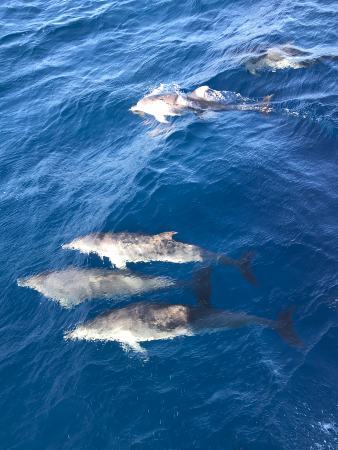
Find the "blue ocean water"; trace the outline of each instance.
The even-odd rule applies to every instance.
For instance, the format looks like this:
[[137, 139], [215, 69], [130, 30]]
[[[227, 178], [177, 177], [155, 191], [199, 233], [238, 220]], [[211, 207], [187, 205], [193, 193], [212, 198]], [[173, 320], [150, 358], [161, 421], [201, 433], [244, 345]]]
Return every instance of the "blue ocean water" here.
[[[218, 0], [161, 1], [53, 0], [10, 0], [0, 5], [1, 114], [0, 119], [0, 222], [1, 228], [0, 375], [1, 385], [0, 448], [5, 449], [221, 449], [225, 450], [338, 449], [337, 381], [338, 235], [337, 211], [338, 193], [338, 116], [337, 61], [321, 61], [306, 68], [267, 71], [255, 76], [245, 70], [242, 59], [260, 48], [289, 43], [323, 54], [337, 54], [337, 1], [312, 0], [278, 1]], [[250, 286], [233, 267], [215, 267], [212, 276], [212, 304], [217, 307], [272, 318], [291, 304], [296, 305], [295, 326], [305, 345], [302, 351], [288, 346], [274, 331], [255, 327], [144, 344], [149, 355], [147, 360], [113, 342], [64, 341], [64, 332], [108, 309], [141, 300], [130, 297], [117, 305], [104, 301], [89, 301], [69, 311], [32, 290], [20, 288], [15, 281], [20, 277], [73, 265], [84, 267], [110, 267], [109, 262], [60, 249], [63, 243], [90, 232], [124, 231], [150, 233], [177, 230], [177, 239], [238, 258], [247, 249], [256, 251], [253, 266], [259, 286]], [[205, 84], [216, 90], [236, 92], [254, 100], [273, 93], [273, 114], [238, 111], [174, 117], [168, 125], [130, 113], [130, 106], [162, 84], [189, 90]], [[194, 265], [151, 264], [134, 266], [142, 272], [191, 279]], [[188, 288], [146, 294], [141, 299], [194, 304], [194, 296]]]

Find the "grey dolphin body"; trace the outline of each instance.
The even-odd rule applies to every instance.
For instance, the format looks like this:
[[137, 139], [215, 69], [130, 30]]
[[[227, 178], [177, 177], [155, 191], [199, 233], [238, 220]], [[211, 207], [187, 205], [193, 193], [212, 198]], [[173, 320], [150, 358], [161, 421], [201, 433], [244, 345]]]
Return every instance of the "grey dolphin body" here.
[[139, 352], [145, 351], [140, 345], [145, 342], [156, 340], [171, 339], [181, 336], [192, 336], [198, 334], [212, 333], [226, 329], [237, 328], [253, 325], [270, 328], [276, 331], [291, 345], [300, 346], [301, 344], [293, 329], [292, 320], [292, 309], [283, 312], [276, 320], [272, 320], [247, 314], [243, 312], [230, 312], [225, 310], [211, 308], [202, 304], [196, 307], [180, 304], [161, 304], [140, 302], [123, 308], [113, 310], [77, 327], [65, 335], [65, 339], [74, 339], [113, 341], [119, 342], [125, 348], [130, 348]]
[[62, 307], [69, 308], [73, 307], [87, 300], [94, 299], [117, 299], [124, 296], [129, 296], [166, 288], [172, 287], [176, 285], [175, 280], [167, 277], [155, 277], [134, 273], [127, 270], [117, 271], [102, 269], [83, 269], [75, 267], [69, 267], [62, 270], [47, 272], [19, 279], [17, 282], [19, 286], [32, 288], [46, 297], [57, 301]]
[[102, 258], [105, 257], [109, 258], [112, 264], [119, 268], [125, 268], [127, 263], [135, 263], [156, 261], [160, 262], [181, 263], [203, 263], [207, 265], [218, 263], [233, 266], [239, 268], [243, 276], [251, 283], [255, 284], [255, 278], [251, 271], [250, 264], [253, 254], [249, 252], [240, 259], [234, 259], [221, 254], [217, 254], [203, 249], [198, 246], [177, 241], [173, 239], [175, 232], [166, 232], [155, 235], [146, 235], [134, 233], [106, 233], [92, 234], [78, 238], [67, 244], [62, 245], [64, 249], [69, 249], [78, 250], [84, 254], [95, 253]]
[[309, 67], [309, 66], [318, 62], [333, 61], [338, 59], [336, 55], [316, 55], [309, 51], [294, 46], [288, 45], [281, 45], [269, 48], [248, 59], [245, 64], [247, 70], [254, 75], [259, 72], [269, 70], [274, 72], [278, 70], [289, 69], [299, 69]]
[[205, 111], [213, 111], [246, 110], [266, 112], [271, 112], [268, 103], [269, 97], [264, 98], [262, 103], [257, 103], [253, 104], [240, 102], [236, 102], [230, 103], [223, 98], [221, 92], [212, 89], [207, 86], [202, 86], [189, 93], [185, 94], [181, 93], [159, 94], [155, 94], [147, 95], [136, 103], [130, 110], [137, 113], [153, 115], [158, 122], [167, 123], [167, 116], [175, 116], [183, 114], [187, 112], [203, 113]]

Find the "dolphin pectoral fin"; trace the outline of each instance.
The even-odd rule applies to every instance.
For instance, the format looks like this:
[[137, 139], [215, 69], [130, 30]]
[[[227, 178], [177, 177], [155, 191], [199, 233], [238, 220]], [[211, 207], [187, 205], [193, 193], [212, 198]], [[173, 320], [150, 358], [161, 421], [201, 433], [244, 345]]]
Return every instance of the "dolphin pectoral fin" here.
[[277, 318], [274, 328], [277, 332], [286, 342], [295, 347], [301, 348], [305, 346], [304, 345], [300, 338], [297, 335], [294, 329], [293, 322], [293, 315], [296, 307], [292, 306], [286, 310], [281, 312]]
[[131, 350], [132, 351], [136, 353], [141, 354], [142, 356], [147, 358], [147, 351], [140, 345], [138, 341], [134, 340], [136, 341], [121, 341], [120, 343], [121, 345], [123, 350], [127, 352]]
[[163, 115], [156, 115], [154, 116], [157, 121], [161, 123], [169, 123], [165, 116]]
[[176, 231], [171, 231], [167, 232], [163, 232], [158, 234], [157, 236], [158, 236], [162, 239], [168, 240], [172, 240], [174, 235], [178, 234], [177, 233]]
[[251, 268], [251, 262], [255, 252], [249, 251], [243, 255], [240, 259], [234, 259], [227, 256], [223, 255], [218, 256], [218, 262], [224, 265], [228, 265], [238, 267], [243, 277], [250, 283], [257, 286], [257, 282]]
[[246, 253], [238, 260], [238, 266], [244, 278], [250, 283], [256, 286], [257, 285], [257, 281], [255, 276], [252, 271], [251, 266], [251, 262], [254, 255], [254, 252], [251, 251]]
[[197, 271], [194, 275], [192, 287], [194, 293], [200, 306], [206, 307], [210, 307], [211, 289], [211, 267], [205, 267]]

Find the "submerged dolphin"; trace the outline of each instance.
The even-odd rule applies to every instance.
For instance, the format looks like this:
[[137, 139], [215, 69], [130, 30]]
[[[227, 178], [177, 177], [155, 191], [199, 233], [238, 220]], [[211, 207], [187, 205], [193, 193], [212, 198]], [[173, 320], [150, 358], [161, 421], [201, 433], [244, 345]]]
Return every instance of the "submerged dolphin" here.
[[236, 94], [231, 95], [233, 102], [229, 103], [223, 96], [221, 92], [212, 89], [207, 86], [202, 86], [187, 94], [177, 92], [165, 94], [149, 94], [142, 98], [135, 106], [131, 107], [131, 111], [138, 113], [144, 113], [154, 116], [156, 120], [163, 123], [167, 123], [166, 116], [174, 116], [181, 115], [188, 112], [202, 113], [207, 110], [216, 111], [241, 110], [258, 110], [262, 112], [270, 112], [271, 110], [268, 104], [270, 100], [269, 96], [265, 97], [262, 103], [252, 104], [238, 103], [238, 95], [235, 100]]
[[338, 56], [330, 55], [321, 55], [317, 56], [310, 52], [290, 45], [279, 45], [281, 46], [272, 47], [259, 54], [248, 59], [245, 65], [247, 70], [254, 75], [258, 72], [266, 70], [274, 71], [291, 68], [294, 69], [298, 69], [305, 68], [317, 62], [329, 60], [336, 60]]
[[78, 238], [69, 243], [62, 246], [62, 248], [77, 250], [86, 254], [95, 253], [102, 258], [106, 257], [118, 268], [125, 269], [127, 262], [134, 263], [157, 261], [176, 263], [203, 262], [208, 264], [217, 263], [234, 266], [239, 268], [243, 276], [251, 283], [255, 284], [255, 278], [251, 271], [250, 264], [253, 253], [246, 253], [241, 259], [236, 260], [223, 255], [207, 251], [195, 245], [183, 243], [172, 239], [176, 232], [164, 232], [156, 235], [147, 235], [132, 233], [106, 233], [92, 234]]
[[291, 345], [300, 346], [301, 342], [296, 335], [293, 328], [292, 319], [293, 309], [281, 313], [276, 320], [259, 317], [241, 312], [230, 312], [225, 310], [211, 308], [208, 302], [208, 290], [210, 293], [210, 287], [206, 286], [199, 305], [194, 307], [182, 304], [170, 304], [148, 303], [144, 302], [133, 304], [123, 308], [115, 309], [81, 325], [77, 326], [74, 330], [65, 334], [66, 339], [77, 339], [111, 341], [117, 341], [125, 348], [130, 348], [136, 351], [146, 352], [141, 346], [142, 342], [175, 338], [179, 336], [188, 336], [211, 333], [230, 328], [238, 328], [252, 325], [256, 325], [273, 329]]
[[122, 271], [115, 271], [103, 269], [83, 269], [74, 267], [70, 267], [62, 270], [44, 273], [24, 278], [18, 279], [17, 282], [19, 286], [32, 288], [45, 296], [58, 302], [62, 307], [69, 308], [73, 307], [87, 300], [94, 299], [110, 299], [125, 296], [129, 296], [166, 288], [176, 286], [175, 280], [167, 277], [155, 277], [144, 275], [134, 273], [126, 270]]

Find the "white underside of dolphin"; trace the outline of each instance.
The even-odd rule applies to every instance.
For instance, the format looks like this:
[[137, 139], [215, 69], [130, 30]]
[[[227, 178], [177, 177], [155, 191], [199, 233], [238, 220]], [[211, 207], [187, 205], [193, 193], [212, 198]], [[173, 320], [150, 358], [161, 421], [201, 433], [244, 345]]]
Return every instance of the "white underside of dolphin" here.
[[[163, 123], [168, 123], [167, 117], [172, 116], [177, 116], [182, 114], [184, 107], [187, 107], [187, 101], [180, 95], [178, 95], [175, 106], [166, 103], [166, 102], [159, 100], [152, 101], [147, 103], [144, 101], [140, 111], [145, 114], [152, 115], [158, 122]], [[131, 110], [133, 111], [133, 107]]]
[[[176, 93], [162, 97], [158, 95], [154, 95], [150, 94], [141, 99], [136, 105], [131, 108], [131, 111], [151, 115], [160, 123], [168, 123], [167, 117], [181, 115], [190, 109], [193, 109], [193, 105], [186, 95], [181, 93]], [[201, 86], [189, 94], [190, 99], [210, 100], [214, 101], [216, 97], [220, 97], [222, 96], [221, 92], [213, 90], [207, 86]]]

